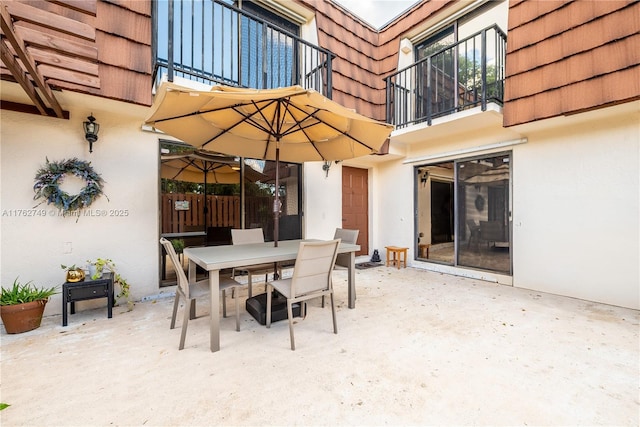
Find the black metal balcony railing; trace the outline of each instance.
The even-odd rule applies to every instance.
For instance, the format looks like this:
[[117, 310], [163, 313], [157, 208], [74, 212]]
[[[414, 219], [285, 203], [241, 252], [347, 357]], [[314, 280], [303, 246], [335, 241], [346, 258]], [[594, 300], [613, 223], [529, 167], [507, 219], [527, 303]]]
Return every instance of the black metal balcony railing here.
[[426, 122], [431, 125], [432, 119], [480, 105], [484, 111], [488, 102], [495, 102], [499, 104], [503, 103], [506, 47], [506, 36], [496, 24], [452, 45], [442, 49], [419, 61], [391, 75], [386, 78], [386, 121], [401, 128], [411, 125]]
[[271, 88], [299, 85], [313, 89], [331, 98], [332, 53], [309, 43], [289, 32], [220, 0], [170, 0], [154, 3], [154, 81], [157, 82], [165, 77], [172, 82], [176, 76], [208, 84], [221, 84], [240, 87]]

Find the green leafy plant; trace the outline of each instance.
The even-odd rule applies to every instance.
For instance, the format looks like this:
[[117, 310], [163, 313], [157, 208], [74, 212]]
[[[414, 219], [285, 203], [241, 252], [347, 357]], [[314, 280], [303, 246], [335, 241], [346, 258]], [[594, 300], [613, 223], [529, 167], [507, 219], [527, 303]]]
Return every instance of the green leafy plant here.
[[95, 266], [96, 270], [94, 274], [92, 274], [91, 279], [95, 280], [101, 278], [104, 272], [112, 272], [114, 284], [119, 287], [120, 291], [116, 296], [116, 298], [125, 298], [127, 301], [127, 305], [130, 311], [133, 307], [133, 302], [129, 300], [130, 294], [130, 283], [117, 272], [115, 263], [111, 259], [103, 258], [97, 258], [95, 261], [87, 260], [88, 264]]
[[185, 247], [185, 243], [183, 239], [176, 239], [171, 241], [173, 247], [176, 253], [177, 254], [178, 254], [182, 253]]
[[46, 299], [57, 293], [56, 287], [47, 288], [37, 287], [30, 281], [23, 284], [19, 282], [17, 277], [14, 281], [12, 287], [6, 288], [2, 287], [0, 295], [0, 305], [14, 305]]
[[61, 268], [66, 271], [82, 270], [78, 267], [74, 264], [70, 266], [68, 266], [61, 264]]
[[8, 407], [9, 405], [10, 407], [10, 404], [2, 403], [0, 403], [0, 410], [2, 410]]

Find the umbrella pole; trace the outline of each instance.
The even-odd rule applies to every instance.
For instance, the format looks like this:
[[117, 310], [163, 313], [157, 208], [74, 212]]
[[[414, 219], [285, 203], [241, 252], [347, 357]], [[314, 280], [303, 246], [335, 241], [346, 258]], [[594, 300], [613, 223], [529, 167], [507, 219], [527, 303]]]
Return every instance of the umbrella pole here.
[[203, 208], [204, 220], [204, 227], [205, 239], [204, 237], [205, 242], [204, 242], [206, 247], [208, 243], [208, 232], [207, 219], [208, 215], [207, 186], [207, 176], [208, 170], [207, 172], [206, 162], [204, 162], [204, 204]]
[[279, 141], [276, 141], [276, 153], [275, 160], [276, 164], [275, 183], [275, 196], [273, 208], [274, 218], [274, 247], [278, 247], [279, 227], [279, 213], [280, 209], [279, 190]]

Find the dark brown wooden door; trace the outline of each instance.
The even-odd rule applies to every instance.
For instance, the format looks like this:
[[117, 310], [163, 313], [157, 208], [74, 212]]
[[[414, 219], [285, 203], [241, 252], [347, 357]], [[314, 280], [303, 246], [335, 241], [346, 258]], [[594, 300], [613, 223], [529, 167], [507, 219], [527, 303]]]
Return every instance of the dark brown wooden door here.
[[347, 229], [358, 229], [359, 233], [357, 242], [362, 249], [355, 255], [368, 255], [369, 251], [368, 246], [368, 171], [364, 169], [342, 166], [342, 228]]

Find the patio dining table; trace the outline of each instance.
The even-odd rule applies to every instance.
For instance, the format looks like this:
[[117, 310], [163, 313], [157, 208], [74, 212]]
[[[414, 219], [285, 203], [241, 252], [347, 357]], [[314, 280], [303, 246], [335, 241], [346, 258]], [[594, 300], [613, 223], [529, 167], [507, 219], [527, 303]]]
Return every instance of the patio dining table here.
[[[196, 247], [185, 248], [184, 254], [189, 260], [188, 276], [191, 283], [196, 282], [196, 265], [208, 271], [210, 291], [210, 348], [213, 353], [220, 350], [219, 312], [220, 300], [220, 292], [214, 291], [219, 289], [219, 271], [223, 269], [264, 263], [288, 261], [296, 259], [301, 241], [315, 241], [310, 239], [308, 240], [294, 240], [280, 241], [276, 248], [272, 242], [251, 244]], [[355, 253], [360, 250], [360, 246], [356, 244], [340, 243], [338, 253], [350, 253], [350, 260], [348, 268], [348, 308], [355, 308]]]

